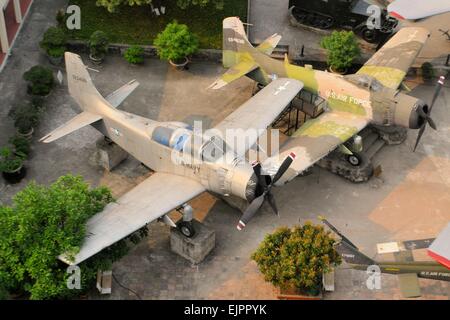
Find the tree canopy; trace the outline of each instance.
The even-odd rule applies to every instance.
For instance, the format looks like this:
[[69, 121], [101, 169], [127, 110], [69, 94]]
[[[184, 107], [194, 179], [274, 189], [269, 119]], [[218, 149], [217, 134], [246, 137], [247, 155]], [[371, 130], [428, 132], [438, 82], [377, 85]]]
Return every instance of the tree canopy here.
[[[43, 299], [68, 298], [76, 296], [92, 287], [95, 282], [97, 270], [107, 270], [113, 262], [124, 255], [128, 248], [126, 239], [121, 241], [83, 262], [79, 266], [81, 270], [81, 290], [69, 289], [67, 285], [67, 279], [71, 274], [67, 272], [67, 266], [56, 258], [61, 254], [65, 253], [76, 254], [85, 236], [85, 229], [86, 221], [93, 215], [103, 209], [105, 205], [114, 200], [111, 193], [107, 188], [102, 187], [90, 189], [87, 183], [79, 176], [65, 175], [48, 187], [32, 183], [14, 196], [11, 206], [0, 206], [0, 294], [7, 291], [18, 294], [27, 294], [32, 299]], [[145, 228], [130, 236], [136, 242], [147, 233]]]
[[274, 233], [266, 235], [264, 240], [253, 254], [252, 259], [256, 261], [261, 272], [263, 273], [265, 280], [270, 282], [274, 285], [283, 289], [288, 288], [296, 288], [305, 291], [316, 291], [320, 286], [323, 273], [329, 271], [333, 266], [337, 265], [341, 262], [339, 254], [335, 250], [333, 246], [335, 242], [328, 231], [326, 232], [322, 226], [315, 226], [308, 222], [302, 226], [296, 226], [291, 229], [284, 227], [277, 229]]
[[331, 35], [324, 37], [321, 42], [321, 46], [328, 51], [328, 55], [327, 59], [328, 65], [337, 71], [342, 71], [351, 66], [355, 59], [360, 56], [360, 50], [355, 34], [351, 31], [334, 31]]

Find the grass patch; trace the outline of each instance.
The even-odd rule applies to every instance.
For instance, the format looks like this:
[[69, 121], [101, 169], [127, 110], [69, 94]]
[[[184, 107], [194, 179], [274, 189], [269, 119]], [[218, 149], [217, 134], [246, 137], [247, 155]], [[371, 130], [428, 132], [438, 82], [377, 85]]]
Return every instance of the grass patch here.
[[222, 22], [225, 17], [232, 16], [239, 16], [243, 22], [247, 20], [247, 1], [241, 0], [225, 0], [224, 10], [217, 10], [214, 5], [210, 5], [203, 7], [194, 6], [183, 10], [176, 6], [176, 0], [170, 0], [166, 1], [166, 14], [162, 16], [158, 17], [151, 13], [150, 6], [123, 6], [115, 13], [109, 13], [105, 8], [95, 6], [95, 0], [71, 0], [70, 4], [78, 5], [81, 9], [81, 30], [75, 31], [70, 31], [70, 38], [80, 40], [87, 40], [94, 31], [101, 30], [108, 34], [111, 43], [117, 43], [146, 45], [151, 45], [157, 34], [163, 30], [168, 23], [176, 19], [180, 23], [187, 24], [190, 30], [199, 37], [201, 48], [205, 48], [222, 49]]

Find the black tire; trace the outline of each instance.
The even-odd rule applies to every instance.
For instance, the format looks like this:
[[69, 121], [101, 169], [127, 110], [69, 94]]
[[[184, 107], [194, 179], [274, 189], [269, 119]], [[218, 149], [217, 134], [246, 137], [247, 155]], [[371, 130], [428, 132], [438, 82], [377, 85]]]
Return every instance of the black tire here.
[[357, 167], [361, 165], [362, 163], [362, 157], [356, 153], [355, 153], [351, 155], [347, 155], [346, 158], [347, 162], [351, 164], [352, 166]]
[[190, 238], [194, 236], [195, 234], [195, 230], [191, 222], [183, 221], [182, 221], [178, 223], [177, 227], [179, 230], [185, 237]]
[[361, 35], [364, 40], [370, 43], [374, 43], [378, 42], [379, 37], [379, 33], [378, 31], [374, 29], [370, 29], [366, 27], [361, 31]]

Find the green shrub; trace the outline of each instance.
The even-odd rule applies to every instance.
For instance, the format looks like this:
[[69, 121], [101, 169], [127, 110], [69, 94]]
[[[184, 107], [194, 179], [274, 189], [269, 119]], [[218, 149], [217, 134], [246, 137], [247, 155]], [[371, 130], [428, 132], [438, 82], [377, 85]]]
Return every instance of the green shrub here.
[[15, 126], [21, 134], [25, 134], [29, 132], [32, 128], [36, 127], [39, 121], [39, 112], [32, 104], [28, 103], [29, 104], [23, 104], [16, 108], [12, 114], [14, 121]]
[[104, 58], [108, 50], [109, 42], [107, 35], [102, 31], [95, 31], [91, 36], [89, 42], [90, 53], [93, 58], [100, 59]]
[[40, 43], [41, 48], [45, 50], [47, 54], [52, 57], [58, 58], [63, 56], [66, 50], [67, 38], [65, 32], [61, 28], [55, 27], [49, 27], [44, 34], [43, 40]]
[[8, 147], [4, 147], [0, 149], [0, 172], [5, 172], [10, 173], [15, 171], [21, 167], [25, 158], [25, 155], [20, 153], [19, 152], [15, 153]]
[[320, 287], [323, 273], [329, 271], [333, 266], [337, 265], [341, 262], [340, 256], [333, 247], [335, 240], [330, 236], [330, 232], [325, 232], [322, 226], [311, 225], [309, 222], [302, 226], [296, 226], [292, 229], [284, 228], [279, 228], [273, 233], [267, 235], [251, 258], [256, 261], [260, 270], [264, 276], [265, 280], [270, 282], [274, 285], [283, 289], [290, 288], [296, 288], [309, 293], [316, 293]]
[[45, 96], [49, 94], [54, 85], [54, 78], [52, 70], [48, 68], [43, 66], [38, 65], [34, 66], [26, 72], [24, 74], [24, 78], [28, 83], [28, 93], [34, 95]]
[[161, 59], [168, 60], [175, 62], [179, 61], [196, 52], [198, 48], [198, 40], [196, 36], [190, 32], [187, 26], [183, 24], [179, 24], [175, 21], [168, 24], [164, 30], [155, 38], [154, 45], [156, 46], [158, 54]]
[[30, 152], [30, 144], [29, 140], [24, 137], [20, 135], [17, 134], [15, 135], [9, 139], [9, 143], [13, 146], [14, 146], [14, 152], [28, 156]]
[[[15, 195], [11, 206], [0, 206], [0, 283], [9, 293], [24, 292], [29, 294], [31, 299], [62, 299], [73, 298], [93, 288], [96, 282], [96, 275], [98, 270], [108, 270], [112, 263], [124, 255], [128, 249], [128, 238], [120, 241], [79, 264], [81, 271], [81, 290], [67, 288], [67, 280], [70, 275], [67, 271], [67, 265], [57, 259], [60, 254], [69, 252], [76, 253], [83, 242], [86, 234], [86, 223], [89, 218], [100, 211], [113, 200], [111, 193], [108, 189], [103, 187], [91, 189], [81, 177], [68, 175], [60, 178], [50, 186], [44, 186], [32, 183]], [[146, 235], [146, 227], [131, 235], [140, 238]]]
[[142, 64], [144, 61], [144, 48], [140, 46], [135, 45], [130, 47], [124, 52], [124, 57], [126, 61], [132, 64]]
[[332, 67], [335, 71], [343, 71], [349, 67], [353, 64], [354, 60], [360, 56], [360, 51], [356, 37], [352, 31], [333, 31], [333, 33], [329, 36], [324, 37], [321, 42], [321, 46], [327, 50], [327, 59], [328, 65]]
[[424, 62], [421, 67], [422, 75], [423, 79], [429, 81], [427, 80], [432, 80], [435, 76], [435, 71], [433, 65], [429, 62]]

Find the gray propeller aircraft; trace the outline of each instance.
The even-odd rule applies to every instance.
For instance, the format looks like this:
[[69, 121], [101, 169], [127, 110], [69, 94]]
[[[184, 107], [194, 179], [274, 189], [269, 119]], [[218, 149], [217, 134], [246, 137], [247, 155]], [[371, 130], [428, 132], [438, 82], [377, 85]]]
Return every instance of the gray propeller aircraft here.
[[[257, 143], [258, 133], [264, 132], [301, 90], [303, 85], [300, 81], [289, 79], [277, 79], [241, 106], [216, 126], [211, 133], [198, 132], [187, 124], [178, 122], [158, 122], [116, 109], [139, 84], [134, 80], [105, 98], [96, 89], [84, 64], [78, 55], [66, 52], [65, 57], [69, 92], [83, 112], [41, 139], [45, 143], [49, 143], [86, 126], [90, 125], [148, 167], [156, 172], [115, 202], [106, 206], [104, 210], [87, 221], [87, 236], [79, 252], [71, 259], [68, 254], [63, 254], [58, 258], [69, 264], [77, 264], [139, 229], [152, 221], [160, 218], [166, 223], [174, 227], [175, 223], [168, 217], [167, 213], [184, 206], [187, 202], [205, 191], [224, 196], [234, 195], [251, 203], [249, 208], [239, 221], [238, 228], [242, 229], [266, 199], [276, 211], [276, 205], [270, 190], [286, 171], [295, 158], [295, 154], [291, 153], [272, 170], [276, 173], [272, 176], [261, 173], [261, 164], [255, 162], [252, 166], [245, 158], [245, 152]], [[190, 221], [192, 213], [188, 209], [178, 227], [185, 236], [191, 237], [195, 232]], [[245, 135], [245, 147], [228, 144], [224, 138], [233, 129]]]
[[394, 253], [395, 261], [378, 261], [371, 258], [363, 253], [333, 225], [323, 217], [318, 218], [340, 237], [341, 241], [337, 244], [336, 249], [341, 256], [343, 260], [353, 268], [358, 270], [369, 271], [368, 267], [377, 266], [381, 273], [393, 274], [398, 276], [401, 291], [404, 297], [410, 298], [417, 297], [421, 295], [418, 278], [422, 278], [445, 281], [450, 281], [450, 269], [436, 261], [414, 261], [412, 250], [425, 249], [439, 242], [439, 246], [443, 246], [444, 240], [448, 252], [449, 249], [450, 232], [441, 235], [436, 239], [427, 239], [381, 244], [378, 245], [380, 251], [384, 253]]

